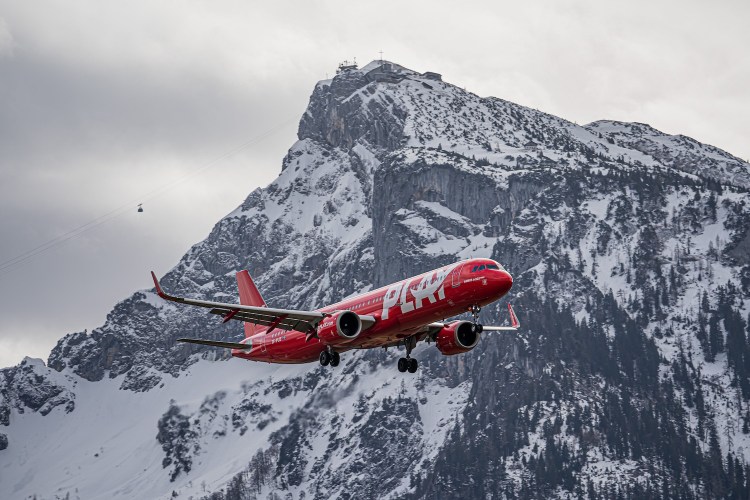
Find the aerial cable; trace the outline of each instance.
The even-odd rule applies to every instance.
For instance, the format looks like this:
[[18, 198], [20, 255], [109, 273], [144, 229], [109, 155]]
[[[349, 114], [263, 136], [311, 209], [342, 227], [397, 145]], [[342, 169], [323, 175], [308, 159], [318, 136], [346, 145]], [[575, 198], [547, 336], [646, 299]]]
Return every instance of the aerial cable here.
[[116, 218], [127, 212], [123, 209], [118, 209], [107, 214], [106, 218], [103, 216], [93, 221], [52, 240], [12, 259], [0, 265], [0, 276], [6, 274], [30, 259], [69, 240], [76, 238], [84, 233]]
[[173, 188], [191, 178], [214, 166], [223, 160], [235, 155], [278, 131], [295, 118], [291, 118], [249, 140], [237, 147], [212, 160], [206, 164], [183, 176], [153, 190], [141, 196], [135, 198], [103, 215], [46, 242], [15, 257], [0, 263], [0, 275], [4, 274], [3, 271], [8, 270], [37, 255], [64, 242], [77, 237], [90, 230], [121, 215], [131, 208], [139, 200], [148, 200]]
[[0, 277], [19, 265], [40, 254], [65, 242], [78, 237], [87, 232], [126, 213], [138, 202], [142, 202], [153, 198], [168, 191], [201, 173], [215, 166], [220, 162], [233, 156], [279, 131], [296, 118], [292, 117], [267, 130], [261, 134], [245, 142], [190, 172], [142, 195], [134, 198], [114, 209], [102, 215], [63, 234], [49, 240], [12, 258], [0, 263]]

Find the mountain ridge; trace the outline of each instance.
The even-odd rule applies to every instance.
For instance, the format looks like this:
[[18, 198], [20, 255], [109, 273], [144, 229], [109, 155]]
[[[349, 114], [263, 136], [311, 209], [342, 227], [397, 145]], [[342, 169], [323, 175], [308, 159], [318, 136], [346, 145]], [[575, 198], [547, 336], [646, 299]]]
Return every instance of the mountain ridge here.
[[[393, 64], [386, 70], [376, 62], [317, 84], [278, 178], [265, 188], [255, 190], [164, 276], [163, 285], [179, 294], [224, 301], [236, 300], [233, 271], [248, 266], [271, 304], [310, 308], [469, 256], [489, 256], [503, 262], [516, 278], [516, 305], [526, 330], [516, 338], [486, 336], [474, 352], [446, 358], [425, 346], [418, 347], [421, 368], [414, 385], [393, 371], [394, 352], [346, 353], [339, 373], [313, 366], [245, 368], [216, 350], [175, 344], [178, 335], [233, 340], [242, 332], [195, 311], [160, 302], [152, 290], [139, 291], [115, 307], [103, 327], [62, 337], [44, 367], [33, 361], [0, 371], [0, 423], [8, 430], [0, 471], [31, 474], [11, 463], [14, 446], [22, 446], [32, 418], [51, 418], [67, 429], [77, 414], [97, 411], [86, 395], [92, 391], [121, 404], [150, 400], [162, 407], [149, 412], [153, 434], [136, 433], [137, 451], [153, 465], [140, 473], [130, 460], [130, 472], [153, 481], [150, 496], [211, 494], [213, 498], [266, 498], [276, 490], [295, 497], [346, 497], [359, 490], [364, 497], [569, 496], [657, 496], [664, 485], [689, 484], [684, 496], [747, 489], [748, 434], [730, 422], [747, 421], [747, 313], [750, 288], [749, 165], [718, 149], [638, 124], [602, 120], [583, 126], [496, 98], [481, 98], [452, 85]], [[62, 495], [85, 481], [92, 457], [73, 459], [82, 472], [58, 472], [35, 488], [32, 480], [2, 495]], [[654, 426], [670, 439], [661, 448], [637, 443], [632, 425]], [[221, 363], [259, 378], [228, 383], [211, 377], [209, 368]], [[255, 449], [240, 459], [220, 456], [216, 450], [232, 441]], [[678, 444], [693, 463], [667, 468], [669, 449]], [[199, 397], [189, 395], [194, 371], [217, 383], [214, 392], [203, 379]], [[106, 494], [125, 496], [139, 490], [127, 479]], [[495, 305], [482, 311], [484, 321], [496, 321], [502, 309]], [[459, 475], [467, 464], [482, 464], [466, 476]], [[87, 483], [89, 497], [106, 491]], [[114, 426], [127, 433], [127, 422], [115, 419]], [[626, 416], [618, 424], [607, 416], [619, 412]]]

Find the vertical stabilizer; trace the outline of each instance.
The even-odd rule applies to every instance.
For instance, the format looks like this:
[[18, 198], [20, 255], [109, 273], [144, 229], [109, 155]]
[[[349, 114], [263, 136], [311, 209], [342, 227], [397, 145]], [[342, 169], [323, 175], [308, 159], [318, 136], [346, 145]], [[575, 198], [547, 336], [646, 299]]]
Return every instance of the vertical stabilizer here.
[[[241, 304], [259, 307], [266, 307], [266, 304], [259, 291], [253, 281], [247, 270], [242, 270], [236, 274], [240, 301]], [[260, 330], [255, 324], [244, 322], [245, 336], [250, 337]]]

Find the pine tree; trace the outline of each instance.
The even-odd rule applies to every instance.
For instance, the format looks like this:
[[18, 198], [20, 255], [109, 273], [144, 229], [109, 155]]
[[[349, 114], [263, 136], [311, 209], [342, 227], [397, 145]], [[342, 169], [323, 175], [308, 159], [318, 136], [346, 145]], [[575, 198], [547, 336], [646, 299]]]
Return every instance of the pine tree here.
[[713, 361], [716, 355], [724, 351], [724, 336], [719, 325], [719, 318], [713, 314], [709, 320], [709, 341], [711, 357], [709, 361]]

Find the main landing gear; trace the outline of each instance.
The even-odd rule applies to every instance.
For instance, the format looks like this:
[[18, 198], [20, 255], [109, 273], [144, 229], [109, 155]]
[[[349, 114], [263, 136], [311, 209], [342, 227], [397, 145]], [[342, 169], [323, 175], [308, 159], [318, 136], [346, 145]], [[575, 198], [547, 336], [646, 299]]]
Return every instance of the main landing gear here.
[[340, 361], [340, 357], [339, 353], [329, 349], [321, 352], [319, 359], [321, 365], [326, 366], [330, 364], [330, 366], [335, 367], [339, 365]]
[[418, 368], [418, 361], [415, 359], [410, 357], [411, 352], [416, 345], [417, 339], [415, 336], [404, 338], [404, 344], [406, 348], [406, 358], [399, 358], [397, 366], [398, 370], [403, 373], [407, 371], [410, 373], [415, 373]]
[[418, 368], [418, 361], [414, 358], [400, 358], [397, 365], [399, 372], [406, 372], [407, 370], [411, 373], [415, 373]]
[[474, 333], [480, 333], [483, 331], [483, 327], [478, 321], [478, 317], [481, 310], [481, 307], [477, 305], [472, 305], [469, 310], [473, 317], [473, 322], [472, 329]]

